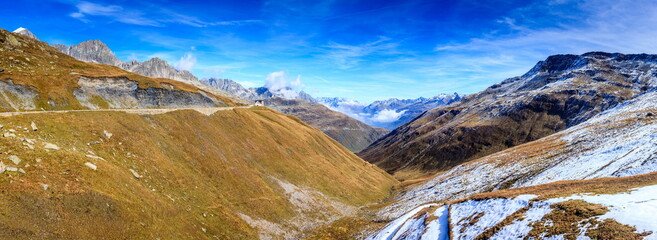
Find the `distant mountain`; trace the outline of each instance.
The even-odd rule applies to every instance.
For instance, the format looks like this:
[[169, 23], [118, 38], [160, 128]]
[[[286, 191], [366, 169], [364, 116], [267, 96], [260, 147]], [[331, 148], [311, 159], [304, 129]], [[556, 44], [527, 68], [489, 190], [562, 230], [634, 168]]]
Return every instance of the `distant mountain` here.
[[657, 69], [657, 55], [629, 55], [593, 52], [580, 55], [554, 55], [538, 63], [534, 68], [522, 76], [507, 79], [477, 94], [466, 97], [458, 103], [436, 108], [426, 112], [416, 119], [398, 128], [366, 149], [359, 153], [360, 156], [392, 173], [414, 171], [420, 174], [448, 170], [464, 162], [540, 138], [578, 124], [605, 110], [656, 87], [654, 73]]
[[125, 70], [151, 77], [171, 79], [190, 84], [218, 95], [229, 96], [226, 92], [216, 89], [205, 84], [190, 72], [185, 70], [178, 70], [173, 67], [163, 60], [158, 58], [153, 58], [143, 62], [139, 62], [135, 60], [128, 62], [124, 62], [118, 59], [108, 46], [100, 40], [91, 40], [70, 46], [59, 44], [52, 45], [58, 50], [81, 61], [104, 64], [116, 66]]
[[389, 133], [389, 130], [376, 127], [372, 127], [364, 123], [339, 112], [333, 111], [321, 104], [299, 99], [285, 99], [278, 97], [265, 99], [266, 106], [275, 109], [280, 112], [292, 115], [313, 126], [319, 129], [352, 151], [357, 152], [362, 150], [368, 146], [373, 142]]
[[[600, 113], [586, 121], [558, 133], [462, 164], [391, 198], [391, 204], [377, 211], [377, 222], [395, 219], [368, 239], [405, 239], [400, 236], [413, 236], [424, 239], [446, 239], [437, 236], [451, 236], [455, 239], [546, 239], [556, 236], [563, 236], [567, 239], [655, 239], [657, 226], [651, 211], [647, 210], [656, 208], [654, 197], [657, 192], [657, 156], [655, 152], [657, 145], [657, 94], [654, 90], [643, 93], [632, 99]], [[646, 69], [655, 63], [652, 59], [637, 55], [615, 56], [607, 62], [624, 69], [611, 70], [625, 72], [634, 67]], [[649, 86], [652, 90], [657, 86], [653, 77]], [[647, 60], [652, 63], [635, 64]], [[647, 85], [639, 84], [637, 90]], [[627, 60], [617, 62], [621, 57]]]
[[20, 27], [12, 32], [16, 33], [29, 37], [33, 39], [39, 40], [32, 32], [25, 28], [21, 27]]
[[314, 98], [308, 94], [302, 91], [298, 91], [288, 88], [273, 90], [266, 87], [250, 88], [244, 88], [241, 84], [229, 79], [223, 79], [210, 78], [200, 80], [208, 85], [227, 92], [233, 95], [249, 101], [262, 100], [277, 97], [289, 99], [299, 99], [311, 102], [317, 102]]
[[448, 105], [458, 101], [462, 98], [458, 93], [452, 94], [443, 94], [428, 98], [421, 97], [416, 99], [401, 99], [393, 98], [386, 100], [376, 101], [368, 105], [365, 105], [354, 100], [342, 98], [319, 98], [317, 101], [323, 104], [334, 110], [339, 111], [362, 121], [372, 126], [380, 127], [392, 130], [401, 125], [415, 118], [425, 111], [441, 106]]

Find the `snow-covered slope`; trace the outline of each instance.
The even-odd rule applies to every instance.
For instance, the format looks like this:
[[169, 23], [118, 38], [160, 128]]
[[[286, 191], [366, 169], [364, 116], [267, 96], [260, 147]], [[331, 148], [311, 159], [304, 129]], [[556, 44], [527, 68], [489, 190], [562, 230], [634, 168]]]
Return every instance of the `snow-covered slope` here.
[[20, 27], [12, 32], [17, 33], [31, 38], [37, 40], [39, 40], [32, 32], [25, 28], [21, 27]]
[[393, 218], [425, 202], [449, 200], [466, 197], [472, 194], [513, 187], [530, 186], [563, 180], [629, 176], [653, 172], [657, 171], [657, 92], [652, 91], [604, 112], [581, 124], [556, 134], [463, 164], [437, 176], [424, 184], [409, 191], [398, 197], [399, 202], [383, 211], [385, 215]]
[[416, 208], [390, 223], [381, 230], [368, 238], [368, 240], [392, 240], [403, 239], [408, 240], [439, 239], [475, 239], [641, 239], [657, 239], [657, 222], [654, 215], [657, 210], [657, 184], [633, 189], [629, 192], [606, 194], [575, 194], [565, 197], [542, 199], [535, 195], [520, 195], [516, 197], [487, 199], [476, 199], [435, 207], [439, 204], [427, 204]]
[[512, 147], [541, 138], [577, 125], [604, 111], [657, 87], [657, 55], [590, 52], [580, 55], [554, 55], [539, 63], [532, 69], [522, 76], [507, 79], [477, 94], [470, 95], [457, 103], [427, 111], [415, 120], [396, 129], [390, 134], [376, 142], [358, 155], [391, 173], [417, 171], [423, 174], [449, 170], [463, 163]]

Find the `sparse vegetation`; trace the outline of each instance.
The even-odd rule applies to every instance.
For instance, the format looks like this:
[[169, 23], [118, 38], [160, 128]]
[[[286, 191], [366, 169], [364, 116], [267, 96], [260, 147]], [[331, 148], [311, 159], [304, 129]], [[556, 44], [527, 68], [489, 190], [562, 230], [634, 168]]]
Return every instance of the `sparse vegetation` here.
[[[299, 211], [299, 207], [290, 202], [289, 196], [275, 179], [280, 179], [300, 187], [314, 189], [326, 196], [326, 201], [336, 201], [353, 206], [359, 206], [385, 198], [396, 181], [380, 169], [370, 167], [346, 149], [315, 129], [300, 124], [289, 117], [264, 108], [220, 111], [208, 117], [195, 111], [177, 111], [156, 115], [138, 115], [119, 112], [81, 112], [22, 115], [0, 119], [0, 124], [7, 126], [28, 126], [33, 121], [40, 127], [38, 132], [18, 132], [18, 138], [0, 138], [0, 152], [18, 155], [24, 160], [26, 174], [12, 173], [0, 175], [1, 208], [0, 222], [5, 226], [0, 230], [0, 238], [98, 238], [102, 236], [114, 236], [120, 238], [154, 238], [166, 236], [176, 238], [254, 239], [263, 229], [255, 228], [241, 218], [238, 213], [281, 225], [288, 231], [303, 231], [291, 224], [296, 219], [325, 221], [340, 214], [329, 202], [321, 203], [325, 208]], [[20, 137], [33, 138], [39, 142], [51, 142], [63, 148], [57, 151], [49, 151], [39, 147], [33, 151], [22, 145]], [[84, 162], [91, 162], [99, 168], [95, 171], [86, 168]], [[89, 158], [90, 152], [104, 160]], [[136, 178], [130, 170], [137, 171], [142, 178]], [[49, 189], [45, 190], [40, 184], [47, 184]], [[104, 131], [113, 135], [109, 139]]]

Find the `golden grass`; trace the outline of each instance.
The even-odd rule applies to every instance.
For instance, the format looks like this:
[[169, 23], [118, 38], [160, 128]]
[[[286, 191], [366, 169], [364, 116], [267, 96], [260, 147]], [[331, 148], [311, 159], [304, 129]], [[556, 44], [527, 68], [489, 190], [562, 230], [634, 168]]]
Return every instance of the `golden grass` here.
[[[118, 112], [80, 112], [21, 115], [0, 119], [5, 128], [20, 126], [27, 127], [34, 121], [40, 129], [36, 132], [18, 132], [22, 136], [56, 144], [64, 149], [50, 153], [40, 147], [34, 150], [26, 149], [17, 138], [0, 138], [0, 151], [17, 155], [32, 166], [25, 168], [26, 174], [11, 173], [0, 175], [0, 225], [0, 238], [64, 238], [75, 239], [112, 238], [189, 238], [256, 239], [256, 231], [235, 213], [243, 213], [251, 217], [277, 223], [282, 223], [297, 215], [297, 209], [287, 200], [287, 196], [272, 177], [300, 186], [316, 189], [332, 199], [355, 206], [377, 201], [387, 196], [392, 186], [397, 182], [383, 171], [363, 161], [316, 129], [300, 124], [294, 119], [267, 109], [257, 108], [220, 111], [208, 117], [192, 110], [142, 116]], [[84, 156], [90, 151], [106, 160], [96, 160]], [[84, 166], [85, 161], [98, 165], [98, 170], [94, 171]], [[136, 180], [128, 169], [138, 171], [144, 177]], [[104, 135], [103, 130], [114, 134], [109, 140]], [[50, 185], [44, 192], [41, 183]], [[35, 163], [36, 158], [43, 159], [41, 163]]]

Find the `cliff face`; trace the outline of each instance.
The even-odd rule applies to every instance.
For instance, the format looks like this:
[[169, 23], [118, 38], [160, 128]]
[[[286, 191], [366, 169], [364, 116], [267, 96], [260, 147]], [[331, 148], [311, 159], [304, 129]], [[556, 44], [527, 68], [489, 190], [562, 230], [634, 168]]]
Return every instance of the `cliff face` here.
[[657, 86], [653, 77], [657, 68], [655, 55], [631, 55], [600, 53], [589, 53], [582, 55], [557, 55], [540, 62], [524, 76], [508, 79], [477, 94], [464, 98], [460, 103], [438, 108], [428, 111], [415, 120], [396, 129], [386, 137], [379, 140], [358, 155], [392, 173], [402, 170], [418, 173], [446, 170], [472, 159], [540, 138], [580, 123], [605, 110]]
[[[234, 100], [196, 86], [169, 79], [147, 77], [123, 70], [119, 68], [107, 65], [79, 61], [38, 40], [0, 30], [0, 64], [4, 70], [0, 74], [0, 107], [5, 111], [105, 108], [127, 107], [136, 108], [199, 107], [210, 107], [236, 105]], [[113, 61], [112, 54], [104, 54], [101, 46], [96, 52], [98, 56], [107, 56], [106, 60]]]

